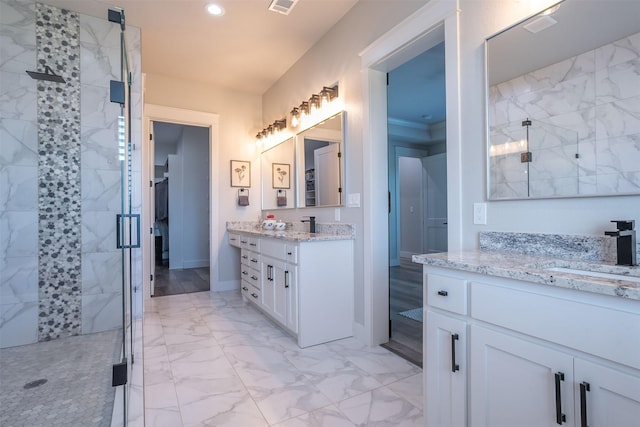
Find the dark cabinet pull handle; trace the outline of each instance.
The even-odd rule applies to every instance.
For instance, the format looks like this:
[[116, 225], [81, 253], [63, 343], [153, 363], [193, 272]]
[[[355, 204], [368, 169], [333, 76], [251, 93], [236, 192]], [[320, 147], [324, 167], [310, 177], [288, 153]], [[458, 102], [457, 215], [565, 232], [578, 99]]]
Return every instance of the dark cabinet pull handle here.
[[228, 239], [231, 241], [235, 241], [238, 239], [231, 237]]
[[590, 389], [590, 384], [586, 382], [582, 382], [580, 385], [580, 404], [581, 422], [580, 427], [588, 427], [587, 414], [587, 398], [586, 394]]
[[289, 288], [289, 271], [285, 271], [285, 282], [284, 286], [285, 288]]
[[562, 372], [558, 372], [554, 374], [555, 376], [555, 392], [556, 414], [556, 423], [560, 425], [566, 421], [566, 415], [562, 413], [562, 403], [561, 390], [561, 386], [560, 382], [564, 380], [564, 375]]
[[252, 246], [256, 246], [256, 243], [251, 243], [248, 245]]
[[269, 265], [267, 267], [267, 280], [269, 281], [273, 281], [273, 266]]
[[245, 286], [244, 286], [241, 288], [245, 291], [248, 291], [248, 288]]
[[248, 242], [246, 241], [241, 240], [241, 243], [245, 244]]
[[451, 337], [451, 353], [452, 351], [451, 360], [451, 368], [454, 373], [460, 370], [459, 366], [456, 362], [456, 341], [460, 339], [458, 334], [452, 334]]
[[256, 259], [251, 259], [251, 262], [256, 263], [259, 261]]
[[243, 276], [244, 275], [248, 275], [248, 272], [246, 271], [242, 271]]
[[248, 259], [248, 256], [246, 255], [242, 255], [243, 260], [244, 259]]
[[448, 294], [448, 292], [444, 290], [441, 290], [437, 292], [438, 295], [443, 296], [447, 296]]
[[251, 296], [257, 299], [258, 297], [259, 296], [255, 293], [252, 293]]
[[252, 274], [251, 279], [256, 280], [259, 278], [254, 275], [253, 276]]
[[292, 254], [292, 252], [287, 252], [287, 255], [291, 256]]

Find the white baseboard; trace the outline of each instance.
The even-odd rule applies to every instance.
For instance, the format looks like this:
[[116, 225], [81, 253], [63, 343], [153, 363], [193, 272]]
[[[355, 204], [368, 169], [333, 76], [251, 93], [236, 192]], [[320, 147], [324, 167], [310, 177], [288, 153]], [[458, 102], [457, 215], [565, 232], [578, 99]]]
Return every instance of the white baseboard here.
[[209, 260], [207, 259], [202, 259], [198, 260], [193, 260], [185, 261], [184, 260], [182, 269], [198, 268], [205, 267], [209, 267]]
[[364, 325], [358, 323], [354, 321], [353, 324], [353, 335], [358, 341], [368, 344], [366, 345], [371, 345], [369, 341], [367, 340], [367, 336], [366, 331]]

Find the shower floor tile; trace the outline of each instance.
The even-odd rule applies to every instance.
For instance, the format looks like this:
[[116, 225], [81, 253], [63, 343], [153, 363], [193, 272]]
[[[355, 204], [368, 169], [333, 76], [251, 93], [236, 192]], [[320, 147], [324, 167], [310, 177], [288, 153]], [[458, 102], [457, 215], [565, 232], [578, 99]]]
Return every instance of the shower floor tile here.
[[119, 357], [121, 346], [121, 332], [115, 330], [93, 334], [63, 338], [51, 341], [4, 349], [0, 349], [0, 425], [4, 427], [101, 426], [110, 426], [116, 389], [111, 386], [113, 364]]

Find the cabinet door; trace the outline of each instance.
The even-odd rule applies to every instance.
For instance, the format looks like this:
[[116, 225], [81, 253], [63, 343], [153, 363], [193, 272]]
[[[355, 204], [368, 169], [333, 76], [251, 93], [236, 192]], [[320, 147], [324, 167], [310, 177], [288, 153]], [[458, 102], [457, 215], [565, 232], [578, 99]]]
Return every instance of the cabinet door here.
[[470, 362], [471, 366], [470, 387], [471, 410], [470, 419], [472, 427], [549, 427], [561, 425], [574, 426], [573, 358], [567, 354], [506, 334], [473, 325], [470, 330], [471, 338]]
[[288, 279], [286, 277], [286, 265], [282, 262], [273, 260], [272, 264], [273, 284], [273, 291], [274, 299], [272, 312], [273, 318], [283, 325], [287, 325], [287, 289], [286, 287]]
[[297, 334], [298, 330], [298, 305], [297, 286], [298, 286], [297, 279], [297, 269], [294, 265], [288, 264], [285, 273], [285, 283], [287, 307], [286, 312], [286, 325], [288, 329]]
[[466, 322], [428, 311], [426, 321], [425, 331], [426, 335], [423, 346], [425, 373], [425, 411], [426, 425], [430, 427], [464, 427], [466, 423], [466, 378], [468, 370], [466, 360]]
[[619, 371], [579, 359], [575, 359], [574, 366], [576, 405], [576, 425], [582, 427], [625, 427], [640, 425], [640, 377]]
[[262, 299], [261, 303], [263, 307], [267, 312], [272, 313], [274, 309], [275, 296], [274, 285], [275, 282], [274, 277], [274, 264], [276, 260], [262, 255], [261, 267], [262, 275]]

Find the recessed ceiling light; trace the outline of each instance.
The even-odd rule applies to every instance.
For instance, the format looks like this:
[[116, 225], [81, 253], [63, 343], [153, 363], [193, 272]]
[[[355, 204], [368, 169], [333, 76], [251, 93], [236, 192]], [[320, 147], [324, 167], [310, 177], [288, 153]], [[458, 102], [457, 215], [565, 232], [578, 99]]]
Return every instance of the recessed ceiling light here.
[[225, 11], [224, 10], [220, 5], [213, 3], [209, 3], [206, 7], [207, 12], [212, 15], [216, 16], [220, 16], [224, 15]]

